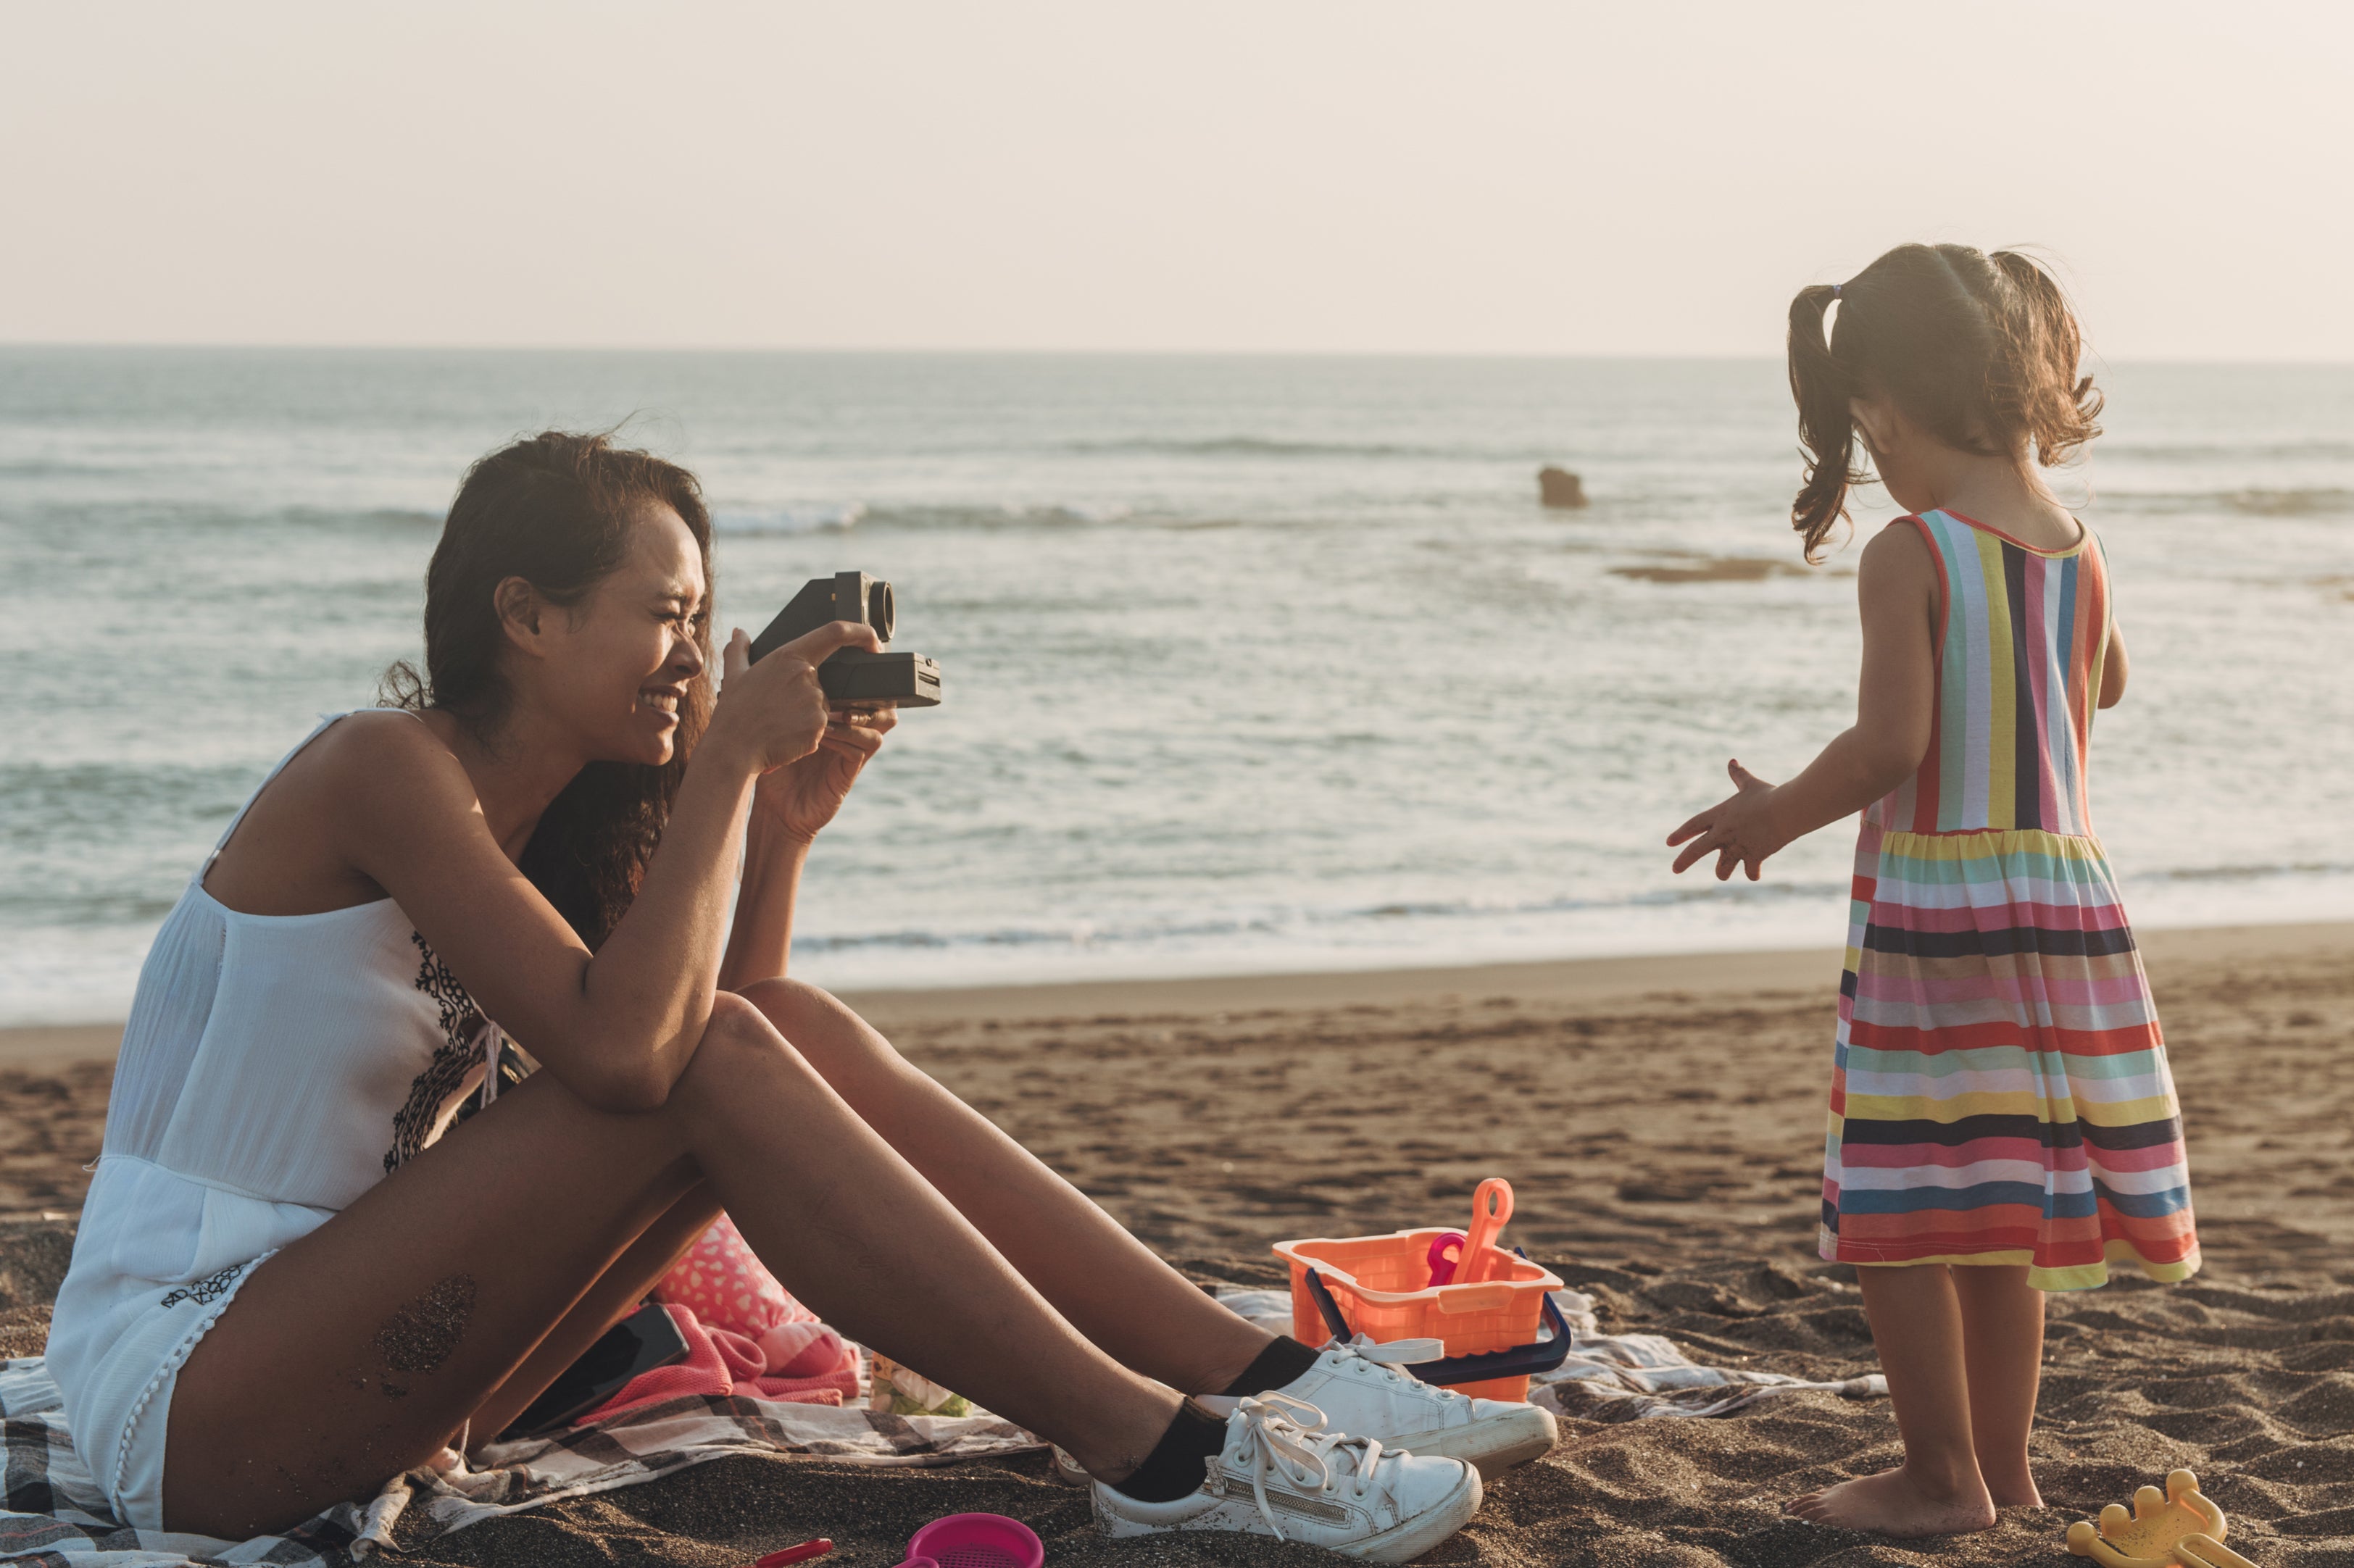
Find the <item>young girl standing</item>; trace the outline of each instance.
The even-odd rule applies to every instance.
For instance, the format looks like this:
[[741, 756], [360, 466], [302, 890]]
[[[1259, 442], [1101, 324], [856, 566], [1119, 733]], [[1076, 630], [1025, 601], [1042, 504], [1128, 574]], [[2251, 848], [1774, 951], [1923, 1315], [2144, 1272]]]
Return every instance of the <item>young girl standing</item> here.
[[1809, 465], [1792, 515], [1810, 559], [1845, 513], [1860, 439], [1882, 483], [1907, 511], [1865, 545], [1858, 571], [1864, 641], [1858, 721], [1787, 784], [1769, 785], [1732, 762], [1735, 793], [1676, 830], [1677, 873], [1713, 852], [1720, 881], [1832, 821], [1863, 810], [1829, 1105], [1820, 1255], [1854, 1265], [1906, 1452], [1902, 1467], [1797, 1499], [1788, 1511], [1824, 1523], [1913, 1537], [1988, 1528], [2000, 1507], [2041, 1505], [2027, 1456], [2041, 1366], [2044, 1292], [2103, 1285], [2112, 1259], [2174, 1282], [2199, 1267], [2179, 1106], [2147, 980], [2089, 812], [2085, 770], [2092, 715], [2122, 698], [2127, 666], [2099, 543], [2048, 491], [2037, 471], [2097, 436], [2100, 397], [2079, 371], [2081, 334], [2055, 281], [2023, 254], [1912, 245], [1891, 250], [1846, 284], [1805, 289], [1791, 306], [1788, 368]]

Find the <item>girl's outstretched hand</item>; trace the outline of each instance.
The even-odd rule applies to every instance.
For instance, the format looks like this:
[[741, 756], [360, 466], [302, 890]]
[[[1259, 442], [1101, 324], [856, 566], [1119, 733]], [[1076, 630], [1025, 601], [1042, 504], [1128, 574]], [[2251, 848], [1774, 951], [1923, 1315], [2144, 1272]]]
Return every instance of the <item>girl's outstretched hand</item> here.
[[1775, 822], [1772, 806], [1776, 788], [1754, 776], [1735, 759], [1727, 765], [1736, 792], [1716, 805], [1689, 819], [1666, 839], [1670, 847], [1689, 842], [1674, 862], [1672, 870], [1680, 874], [1710, 852], [1717, 853], [1717, 880], [1728, 880], [1736, 864], [1744, 866], [1749, 880], [1759, 880], [1763, 862], [1789, 841]]

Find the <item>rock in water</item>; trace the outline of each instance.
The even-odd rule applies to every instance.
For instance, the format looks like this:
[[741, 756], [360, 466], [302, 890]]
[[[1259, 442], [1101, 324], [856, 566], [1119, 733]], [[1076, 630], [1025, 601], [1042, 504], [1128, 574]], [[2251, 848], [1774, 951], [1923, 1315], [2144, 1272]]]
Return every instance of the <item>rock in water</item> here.
[[1541, 503], [1546, 508], [1581, 509], [1588, 503], [1579, 475], [1558, 467], [1547, 466], [1541, 469], [1538, 475]]

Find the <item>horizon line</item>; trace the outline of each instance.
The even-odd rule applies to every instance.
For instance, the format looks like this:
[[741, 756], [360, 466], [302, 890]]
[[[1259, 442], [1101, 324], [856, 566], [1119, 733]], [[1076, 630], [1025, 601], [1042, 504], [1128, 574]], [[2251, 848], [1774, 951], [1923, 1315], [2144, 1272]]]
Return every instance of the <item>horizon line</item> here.
[[[1665, 351], [1646, 353], [1586, 351], [1299, 348], [1082, 347], [610, 344], [303, 342], [209, 340], [160, 341], [0, 338], [0, 354], [19, 351], [449, 354], [645, 355], [955, 357], [1254, 359], [1571, 361], [1632, 363], [1725, 363], [1779, 364], [1780, 354]], [[2093, 354], [2096, 366], [2325, 368], [2354, 368], [2354, 357], [2234, 357], [2221, 355], [2115, 356]]]

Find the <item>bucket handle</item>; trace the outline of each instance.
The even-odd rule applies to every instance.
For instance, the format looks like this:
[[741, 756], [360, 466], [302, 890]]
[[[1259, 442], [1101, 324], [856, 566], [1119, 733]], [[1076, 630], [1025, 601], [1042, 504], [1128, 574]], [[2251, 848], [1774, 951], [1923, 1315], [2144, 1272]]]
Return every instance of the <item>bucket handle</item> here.
[[[1575, 1341], [1569, 1327], [1548, 1291], [1543, 1302], [1542, 1322], [1552, 1330], [1551, 1338], [1495, 1351], [1469, 1353], [1431, 1361], [1409, 1364], [1402, 1368], [1425, 1383], [1440, 1386], [1527, 1375], [1555, 1370], [1566, 1361]], [[1344, 1344], [1354, 1337], [1334, 1297], [1314, 1266], [1305, 1269], [1306, 1284], [1330, 1331]], [[1515, 1255], [1526, 1259], [1525, 1250], [1514, 1248]]]

